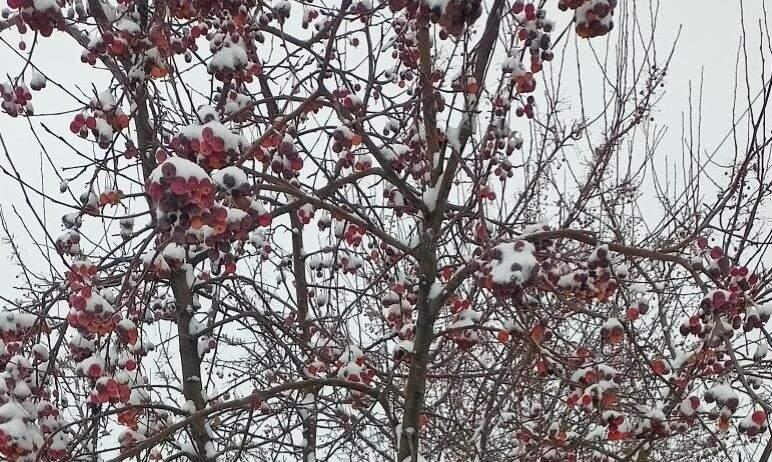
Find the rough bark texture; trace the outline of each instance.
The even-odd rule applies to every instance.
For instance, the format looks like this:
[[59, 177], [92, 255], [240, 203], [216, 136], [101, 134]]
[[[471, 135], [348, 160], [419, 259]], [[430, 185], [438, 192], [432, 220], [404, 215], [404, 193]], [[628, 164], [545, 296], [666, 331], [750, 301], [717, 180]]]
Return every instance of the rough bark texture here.
[[[198, 354], [197, 341], [196, 337], [190, 334], [190, 323], [194, 313], [192, 307], [193, 298], [184, 270], [175, 270], [170, 277], [170, 283], [175, 299], [177, 311], [178, 342], [182, 373], [183, 393], [185, 399], [194, 403], [197, 410], [202, 410], [205, 406], [202, 394], [201, 367], [201, 360]], [[195, 461], [210, 461], [206, 454], [206, 447], [209, 437], [205, 427], [206, 420], [201, 416], [191, 422], [190, 431], [197, 453]]]

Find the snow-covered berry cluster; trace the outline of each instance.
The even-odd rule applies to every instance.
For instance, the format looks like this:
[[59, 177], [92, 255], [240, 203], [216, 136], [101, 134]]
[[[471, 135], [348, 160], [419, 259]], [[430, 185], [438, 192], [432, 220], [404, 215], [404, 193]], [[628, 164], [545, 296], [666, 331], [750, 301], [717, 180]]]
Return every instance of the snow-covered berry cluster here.
[[617, 403], [617, 392], [622, 376], [615, 368], [604, 364], [598, 364], [578, 369], [571, 376], [571, 390], [568, 396], [568, 405], [573, 406], [578, 405], [590, 409], [607, 409]]
[[177, 235], [184, 234], [188, 227], [199, 228], [205, 224], [205, 220], [211, 222], [213, 218], [210, 211], [214, 204], [214, 197], [215, 187], [206, 173], [202, 168], [190, 161], [179, 157], [170, 157], [156, 168], [147, 180], [146, 189], [157, 208], [158, 212], [159, 227], [166, 231], [180, 230]]
[[605, 35], [614, 27], [613, 18], [613, 14], [617, 4], [617, 0], [560, 0], [558, 7], [563, 11], [570, 9], [575, 11], [576, 32], [579, 36], [585, 38], [591, 38]]
[[2, 97], [2, 102], [0, 105], [3, 111], [13, 117], [24, 114], [31, 115], [35, 112], [31, 101], [32, 95], [28, 87], [24, 82], [20, 82], [15, 85], [0, 83], [0, 97]]
[[480, 278], [482, 286], [493, 292], [496, 296], [503, 297], [521, 298], [523, 294], [523, 288], [536, 283], [539, 272], [539, 267], [535, 247], [532, 243], [522, 240], [501, 243], [484, 252], [480, 258], [481, 262]]
[[[340, 378], [349, 382], [354, 383], [369, 384], [374, 380], [376, 370], [368, 365], [366, 358], [361, 349], [354, 345], [351, 345], [342, 351], [335, 364], [337, 369], [336, 375]], [[364, 396], [361, 392], [354, 390], [349, 390], [349, 399], [353, 407], [357, 407], [364, 404]]]
[[89, 132], [93, 135], [101, 149], [106, 149], [112, 144], [114, 133], [126, 129], [129, 125], [129, 118], [117, 104], [113, 96], [108, 90], [101, 93], [96, 97], [91, 100], [90, 105], [91, 114], [85, 113], [79, 113], [75, 115], [69, 126], [71, 132], [84, 138], [88, 137]]
[[198, 110], [198, 115], [201, 122], [182, 127], [177, 135], [170, 141], [170, 148], [179, 156], [196, 163], [208, 172], [214, 169], [218, 169], [240, 163], [241, 158], [249, 143], [242, 137], [230, 131], [227, 127], [217, 120], [217, 112], [210, 106], [203, 106]]
[[[402, 341], [412, 341], [415, 327], [413, 318], [414, 306], [416, 299], [415, 293], [406, 290], [405, 282], [397, 282], [385, 293], [381, 299], [383, 317], [393, 333], [397, 334], [398, 338]], [[412, 347], [410, 348], [401, 348], [397, 350], [397, 354], [400, 358], [406, 354], [412, 353]]]
[[120, 315], [115, 310], [111, 302], [102, 295], [106, 295], [110, 292], [97, 293], [91, 287], [87, 286], [72, 293], [69, 298], [70, 308], [68, 319], [70, 325], [82, 331], [102, 335], [112, 332], [120, 318]]
[[448, 327], [449, 333], [448, 335], [459, 348], [463, 350], [470, 349], [479, 342], [479, 333], [474, 327], [480, 319], [480, 314], [473, 309], [469, 300], [457, 298], [453, 300], [451, 307], [453, 314], [453, 321]]
[[32, 30], [38, 32], [44, 37], [48, 37], [52, 34], [54, 29], [63, 30], [65, 26], [64, 19], [61, 13], [61, 9], [64, 4], [62, 0], [8, 0], [8, 7], [12, 10], [17, 10], [21, 13], [18, 17], [21, 21], [20, 26], [26, 25]]
[[618, 283], [612, 272], [610, 256], [607, 246], [599, 246], [589, 256], [586, 261], [569, 262], [545, 262], [545, 279], [548, 284], [558, 291], [568, 293], [586, 300], [595, 300], [606, 301], [616, 293]]

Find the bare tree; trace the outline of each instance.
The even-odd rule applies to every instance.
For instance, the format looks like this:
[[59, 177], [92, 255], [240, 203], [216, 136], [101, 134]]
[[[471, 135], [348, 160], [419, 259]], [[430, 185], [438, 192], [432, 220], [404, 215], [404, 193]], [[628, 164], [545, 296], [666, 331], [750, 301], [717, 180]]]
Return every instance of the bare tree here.
[[[658, 152], [666, 131], [655, 120], [673, 49], [659, 50], [655, 35], [659, 5], [653, 0], [388, 0], [294, 1], [235, 0], [8, 0], [0, 33], [33, 36], [13, 49], [24, 61], [0, 86], [4, 116], [26, 118], [29, 143], [41, 152], [42, 185], [16, 168], [26, 155], [7, 145], [0, 125], [7, 175], [18, 183], [35, 223], [1, 220], [20, 273], [19, 298], [7, 301], [0, 323], [0, 455], [11, 461], [241, 461], [576, 461], [733, 460], [737, 454], [767, 461], [772, 448], [757, 441], [768, 429], [770, 378], [766, 322], [772, 313], [769, 259], [770, 187], [767, 106], [772, 90], [768, 76], [741, 75], [749, 100], [737, 103], [726, 149], [709, 153], [699, 143], [701, 109], [690, 99], [680, 158]], [[91, 89], [60, 84], [61, 65], [38, 59], [38, 43], [63, 43], [69, 61], [78, 51]], [[63, 95], [71, 106], [53, 114], [35, 114], [31, 99], [51, 92]], [[23, 229], [46, 264], [32, 264], [13, 237]], [[771, 49], [765, 18], [754, 18], [762, 44], [762, 55]], [[738, 59], [746, 64], [755, 58], [744, 41]], [[64, 232], [47, 217], [62, 210]], [[61, 179], [60, 195], [49, 194], [55, 176]]]

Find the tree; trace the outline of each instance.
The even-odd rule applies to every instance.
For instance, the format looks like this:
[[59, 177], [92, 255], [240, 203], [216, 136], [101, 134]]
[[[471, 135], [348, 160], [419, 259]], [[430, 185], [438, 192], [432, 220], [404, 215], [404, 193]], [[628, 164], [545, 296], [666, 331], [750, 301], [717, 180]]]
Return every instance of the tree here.
[[[140, 0], [8, 0], [0, 31], [34, 37], [17, 45], [25, 63], [0, 84], [5, 122], [26, 117], [30, 143], [36, 143], [62, 182], [57, 196], [19, 174], [20, 153], [8, 148], [0, 133], [9, 169], [38, 223], [23, 225], [48, 262], [44, 270], [27, 263], [2, 219], [23, 282], [0, 316], [0, 455], [11, 461], [229, 460], [578, 461], [724, 459], [758, 446], [765, 461], [772, 449], [757, 442], [768, 429], [770, 277], [768, 266], [770, 184], [766, 111], [772, 87], [762, 74], [761, 90], [734, 127], [736, 154], [723, 166], [687, 141], [676, 171], [664, 171], [656, 149], [664, 134], [654, 119], [672, 55], [656, 52], [654, 5], [612, 0], [392, 0], [386, 1]], [[77, 46], [93, 88], [74, 89], [58, 83], [58, 69], [35, 58], [37, 45], [49, 41], [67, 44], [68, 60]], [[51, 123], [39, 123], [30, 100], [53, 91], [68, 95], [69, 107]], [[61, 236], [46, 220], [47, 211], [66, 209]]]

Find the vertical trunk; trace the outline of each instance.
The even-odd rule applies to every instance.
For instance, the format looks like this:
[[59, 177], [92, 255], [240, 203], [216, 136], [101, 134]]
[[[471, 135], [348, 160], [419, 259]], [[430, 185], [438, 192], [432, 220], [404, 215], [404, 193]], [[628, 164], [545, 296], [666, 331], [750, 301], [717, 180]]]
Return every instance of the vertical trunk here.
[[[305, 268], [305, 260], [303, 256], [303, 245], [302, 224], [295, 213], [291, 212], [290, 218], [292, 229], [293, 273], [298, 310], [297, 320], [302, 330], [302, 341], [307, 347], [311, 340], [311, 332], [308, 323], [308, 292]], [[307, 387], [302, 390], [302, 400], [305, 406], [305, 399], [310, 393], [313, 397], [313, 408], [307, 409], [303, 417], [303, 436], [305, 443], [302, 453], [302, 462], [316, 462], [317, 417], [315, 408], [317, 391], [316, 387]]]
[[[202, 394], [201, 367], [201, 360], [198, 354], [197, 339], [190, 334], [190, 323], [193, 316], [192, 304], [193, 300], [192, 293], [188, 285], [185, 270], [175, 270], [170, 277], [170, 283], [175, 299], [177, 310], [177, 319], [179, 350], [182, 372], [182, 378], [183, 394], [186, 400], [193, 402], [197, 410], [202, 410], [205, 406]], [[206, 430], [204, 417], [193, 420], [190, 428], [190, 432], [196, 452], [195, 461], [200, 462], [205, 462], [209, 460], [206, 451], [206, 447], [209, 440], [209, 436]]]
[[408, 378], [405, 390], [405, 403], [401, 427], [400, 443], [398, 450], [398, 462], [408, 461], [413, 462], [418, 461], [419, 447], [419, 422], [424, 400], [430, 346], [433, 338], [433, 329], [436, 316], [430, 302], [429, 293], [436, 278], [436, 258], [433, 247], [426, 234], [422, 240], [423, 248], [419, 266], [420, 276], [417, 307], [418, 313], [415, 329], [415, 337]]
[[[411, 364], [405, 391], [405, 404], [398, 450], [398, 462], [417, 462], [419, 450], [419, 422], [425, 396], [429, 351], [433, 338], [434, 325], [437, 315], [435, 305], [429, 297], [431, 288], [437, 278], [436, 255], [436, 245], [442, 225], [445, 206], [459, 162], [461, 152], [457, 152], [446, 161], [441, 154], [435, 163], [435, 154], [444, 149], [438, 136], [436, 109], [432, 101], [435, 90], [433, 86], [434, 58], [432, 54], [432, 42], [429, 27], [423, 27], [416, 33], [420, 55], [419, 64], [421, 87], [421, 105], [426, 143], [426, 157], [432, 164], [431, 187], [439, 189], [434, 210], [429, 210], [423, 222], [423, 234], [420, 242], [419, 269], [419, 290], [416, 308], [418, 312]], [[482, 36], [475, 50], [474, 74], [480, 85], [484, 84], [486, 70], [494, 47], [504, 5], [504, 0], [494, 0], [490, 10]], [[472, 123], [468, 118], [460, 135], [461, 151], [472, 131]], [[468, 114], [476, 108], [477, 97], [466, 100]]]
[[[419, 431], [420, 414], [424, 403], [429, 352], [433, 337], [433, 328], [436, 317], [429, 297], [429, 293], [437, 275], [435, 243], [435, 236], [441, 222], [442, 206], [435, 210], [430, 210], [423, 222], [423, 228], [420, 242], [419, 269], [419, 287], [416, 308], [418, 313], [415, 329], [415, 335], [409, 373], [405, 391], [405, 404], [401, 427], [401, 436], [398, 451], [398, 462], [414, 462], [418, 460], [420, 438]], [[441, 180], [442, 164], [434, 162], [435, 154], [438, 150], [437, 125], [435, 108], [432, 101], [434, 89], [432, 85], [433, 61], [431, 50], [431, 39], [428, 27], [419, 29], [417, 34], [420, 62], [422, 109], [424, 130], [426, 135], [426, 156], [432, 164], [432, 188]], [[440, 198], [447, 198], [447, 192], [440, 191]]]

